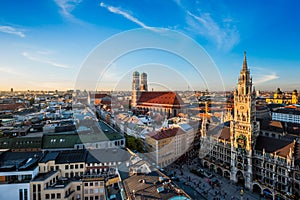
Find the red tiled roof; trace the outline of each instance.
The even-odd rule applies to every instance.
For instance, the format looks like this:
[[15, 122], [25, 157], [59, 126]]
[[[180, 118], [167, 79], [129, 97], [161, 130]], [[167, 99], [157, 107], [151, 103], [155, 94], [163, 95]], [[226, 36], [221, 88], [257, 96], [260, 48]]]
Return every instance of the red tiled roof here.
[[184, 104], [181, 98], [174, 92], [142, 92], [139, 99], [137, 103], [139, 105], [145, 105], [145, 104], [149, 106], [149, 104], [156, 104], [172, 106], [183, 106]]
[[213, 128], [208, 131], [208, 134], [214, 136], [212, 137], [218, 138], [220, 139], [229, 141], [230, 139], [230, 127], [221, 125], [220, 125], [218, 126], [217, 126]]
[[182, 129], [175, 127], [176, 128], [162, 129], [158, 131], [154, 132], [147, 133], [149, 134], [147, 135], [153, 138], [153, 139], [158, 140], [164, 139], [176, 136], [177, 135], [183, 134], [185, 133]]
[[224, 126], [219, 137], [221, 139], [226, 140], [230, 140], [230, 127], [226, 126]]
[[105, 97], [109, 97], [111, 96], [105, 93], [90, 93], [90, 97], [93, 98], [97, 99], [101, 99]]
[[0, 110], [14, 110], [18, 108], [25, 108], [25, 103], [13, 103], [11, 104], [0, 104]]
[[259, 136], [257, 139], [255, 149], [261, 151], [265, 150], [266, 153], [275, 153], [280, 156], [285, 157], [289, 154], [290, 148], [292, 148], [293, 149], [295, 145], [293, 140], [286, 140], [282, 138], [280, 139], [267, 137], [263, 136]]
[[276, 121], [267, 119], [263, 120], [262, 119], [260, 126], [261, 130], [265, 130], [281, 133], [284, 131], [282, 123], [280, 121]]

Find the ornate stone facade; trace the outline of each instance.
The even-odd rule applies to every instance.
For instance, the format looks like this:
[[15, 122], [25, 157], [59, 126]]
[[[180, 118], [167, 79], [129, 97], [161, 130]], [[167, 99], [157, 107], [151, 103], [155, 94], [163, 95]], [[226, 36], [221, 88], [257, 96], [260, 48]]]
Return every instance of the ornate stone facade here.
[[[229, 127], [227, 123], [215, 125], [207, 123], [204, 118], [201, 130], [201, 146], [199, 154], [202, 166], [207, 169], [229, 179], [234, 183], [241, 186], [246, 189], [265, 196], [270, 199], [298, 199], [300, 196], [300, 141], [299, 137], [300, 133], [296, 134], [288, 131], [290, 129], [285, 129], [281, 122], [258, 120], [256, 118], [256, 93], [252, 83], [252, 79], [248, 68], [245, 52], [243, 66], [238, 81], [238, 85], [234, 92], [234, 111], [232, 117], [226, 117], [230, 120]], [[272, 128], [270, 125], [277, 126]]]
[[231, 123], [230, 137], [231, 143], [231, 180], [237, 182], [244, 183], [246, 188], [252, 189], [252, 157], [254, 145], [257, 137], [259, 133], [259, 124], [256, 120], [255, 112], [256, 108], [255, 97], [255, 92], [252, 85], [252, 79], [250, 76], [250, 71], [247, 66], [246, 53], [244, 53], [244, 61], [242, 70], [241, 70], [238, 82], [238, 87], [234, 93], [234, 117]]

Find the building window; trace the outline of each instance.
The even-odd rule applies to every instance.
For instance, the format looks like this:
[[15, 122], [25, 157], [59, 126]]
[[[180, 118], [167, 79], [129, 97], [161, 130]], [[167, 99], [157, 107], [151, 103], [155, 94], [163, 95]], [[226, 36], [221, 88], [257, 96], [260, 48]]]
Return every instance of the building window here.
[[33, 184], [33, 192], [36, 192], [36, 186], [37, 185]]
[[95, 186], [98, 186], [99, 185], [98, 180], [96, 183], [95, 181]]
[[41, 200], [41, 184], [38, 184], [38, 200]]
[[55, 193], [52, 193], [51, 195], [51, 199], [55, 199]]
[[70, 168], [69, 167], [68, 165], [65, 165], [65, 168], [66, 170]]
[[61, 193], [57, 193], [57, 199], [61, 199]]
[[89, 186], [88, 185], [87, 181], [86, 183], [84, 183], [85, 186]]
[[88, 197], [85, 197], [85, 200], [88, 200]]
[[80, 164], [80, 165], [81, 170], [84, 166], [83, 164]]
[[70, 165], [70, 169], [74, 169], [74, 165]]
[[90, 190], [90, 194], [93, 194], [93, 191], [95, 190], [91, 189]]
[[80, 186], [77, 186], [77, 191], [80, 191]]
[[24, 200], [28, 200], [28, 189], [24, 189]]
[[50, 199], [50, 195], [48, 194], [46, 194], [45, 197], [45, 199]]
[[90, 186], [93, 186], [93, 182], [90, 182]]
[[84, 194], [88, 194], [88, 189], [85, 189], [84, 192]]
[[56, 170], [59, 170], [59, 166], [56, 166]]
[[19, 200], [23, 200], [23, 189], [19, 189]]
[[91, 195], [90, 200], [94, 200], [94, 199]]
[[78, 169], [78, 164], [75, 164], [75, 169]]

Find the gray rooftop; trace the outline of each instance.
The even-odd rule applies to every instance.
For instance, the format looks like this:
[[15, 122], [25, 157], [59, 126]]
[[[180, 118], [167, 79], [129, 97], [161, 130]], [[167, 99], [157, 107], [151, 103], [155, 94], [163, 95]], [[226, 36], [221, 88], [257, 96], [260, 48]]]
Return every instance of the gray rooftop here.
[[97, 149], [91, 150], [88, 152], [87, 161], [85, 162], [90, 163], [97, 163], [102, 162], [100, 163], [109, 162], [120, 162], [127, 161], [130, 159], [130, 155], [129, 152], [123, 149], [119, 149], [115, 148], [116, 149]]

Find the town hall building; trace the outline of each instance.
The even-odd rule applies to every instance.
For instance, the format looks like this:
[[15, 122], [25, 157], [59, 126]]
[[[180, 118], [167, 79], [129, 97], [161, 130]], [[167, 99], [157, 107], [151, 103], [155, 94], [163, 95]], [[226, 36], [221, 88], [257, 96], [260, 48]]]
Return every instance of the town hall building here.
[[244, 56], [243, 66], [238, 79], [238, 85], [234, 92], [234, 111], [229, 124], [227, 123], [216, 125], [207, 125], [207, 120], [203, 120], [201, 131], [201, 146], [199, 156], [202, 166], [216, 173], [229, 179], [234, 183], [239, 185], [243, 188], [268, 197], [271, 199], [298, 199], [300, 195], [300, 143], [299, 136], [289, 133], [277, 124], [281, 122], [271, 121], [264, 121], [261, 124], [256, 118], [256, 93], [251, 80], [250, 71], [247, 65], [246, 52]]

